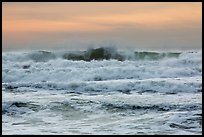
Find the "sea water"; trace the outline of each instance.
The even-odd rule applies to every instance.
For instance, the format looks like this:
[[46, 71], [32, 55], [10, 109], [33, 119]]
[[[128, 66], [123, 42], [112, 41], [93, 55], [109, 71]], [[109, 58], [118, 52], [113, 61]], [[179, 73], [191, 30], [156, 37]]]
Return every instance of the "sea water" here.
[[28, 51], [26, 52], [2, 52], [2, 134], [101, 134], [131, 134], [141, 135], [170, 134], [202, 134], [202, 51], [185, 51], [178, 53], [156, 52], [158, 53], [146, 52], [134, 52], [130, 54], [126, 52], [120, 54], [124, 58], [117, 58], [116, 54], [109, 56], [110, 58], [99, 57], [90, 59], [90, 53], [88, 58], [83, 58], [85, 54], [80, 53], [83, 57], [75, 58], [68, 56], [71, 52]]

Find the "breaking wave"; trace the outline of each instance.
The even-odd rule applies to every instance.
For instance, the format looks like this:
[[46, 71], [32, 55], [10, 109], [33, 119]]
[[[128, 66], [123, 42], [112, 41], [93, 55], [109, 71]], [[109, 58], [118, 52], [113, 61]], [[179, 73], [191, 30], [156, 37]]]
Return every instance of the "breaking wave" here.
[[181, 53], [179, 52], [161, 52], [163, 53], [157, 52], [152, 52], [140, 51], [142, 52], [136, 51], [117, 51], [117, 49], [112, 47], [101, 47], [97, 48], [90, 48], [85, 51], [74, 51], [60, 52], [40, 51], [35, 51], [28, 53], [6, 53], [11, 55], [15, 58], [10, 58], [4, 57], [4, 53], [3, 56], [3, 60], [7, 59], [12, 60], [21, 61], [32, 60], [36, 62], [44, 62], [58, 58], [64, 59], [67, 60], [79, 61], [81, 60], [85, 61], [98, 60], [108, 60], [112, 59], [120, 61], [131, 60], [155, 60], [167, 58], [178, 58]]
[[122, 80], [117, 80], [95, 81], [87, 81], [79, 82], [81, 81], [71, 82], [39, 82], [21, 82], [3, 83], [3, 87], [7, 90], [11, 90], [15, 92], [21, 92], [25, 89], [28, 93], [28, 90], [24, 88], [42, 89], [57, 90], [61, 90], [73, 92], [78, 92], [82, 93], [87, 92], [111, 92], [115, 91], [127, 94], [130, 94], [136, 92], [140, 94], [145, 93], [157, 93], [157, 92], [169, 94], [183, 93], [192, 92], [196, 93], [198, 92], [202, 92], [202, 86], [201, 81], [198, 76], [196, 80], [196, 78], [179, 78], [181, 79], [173, 78], [157, 79], [135, 80], [130, 80], [126, 79]]
[[2, 101], [2, 124], [4, 133], [13, 134], [21, 133], [28, 134], [37, 133], [44, 134], [53, 132], [67, 134], [78, 132], [77, 133], [83, 134], [85, 129], [87, 133], [102, 134], [110, 133], [115, 134], [137, 134], [141, 133], [148, 134], [202, 134], [202, 51], [186, 52], [188, 51], [178, 52], [119, 51], [111, 47], [99, 47], [101, 48], [89, 49], [85, 51], [54, 51], [6, 52], [2, 52], [2, 92], [3, 96]]

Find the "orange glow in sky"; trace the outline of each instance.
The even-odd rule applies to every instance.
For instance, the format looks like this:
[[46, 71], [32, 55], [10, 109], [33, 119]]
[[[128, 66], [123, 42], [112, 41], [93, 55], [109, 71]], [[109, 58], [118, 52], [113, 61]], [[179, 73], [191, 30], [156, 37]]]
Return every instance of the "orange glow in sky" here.
[[[23, 46], [30, 45], [35, 41], [43, 41], [44, 46], [49, 45], [49, 42], [60, 44], [60, 41], [69, 43], [69, 40], [80, 41], [82, 40], [91, 41], [103, 40], [108, 41], [122, 41], [134, 47], [134, 43], [146, 47], [151, 47], [151, 43], [160, 45], [164, 48], [165, 38], [167, 43], [173, 43], [184, 47], [188, 40], [191, 40], [193, 45], [187, 47], [201, 47], [202, 11], [202, 2], [174, 2], [166, 2], [162, 3], [158, 2], [153, 3], [131, 2], [127, 3], [123, 2], [106, 3], [104, 2], [100, 3], [82, 2], [53, 3], [54, 2], [46, 3], [8, 3], [4, 2], [2, 5], [3, 10], [2, 17], [3, 48], [10, 47], [19, 45]], [[151, 41], [146, 42], [148, 38]], [[163, 40], [159, 40], [160, 37]]]

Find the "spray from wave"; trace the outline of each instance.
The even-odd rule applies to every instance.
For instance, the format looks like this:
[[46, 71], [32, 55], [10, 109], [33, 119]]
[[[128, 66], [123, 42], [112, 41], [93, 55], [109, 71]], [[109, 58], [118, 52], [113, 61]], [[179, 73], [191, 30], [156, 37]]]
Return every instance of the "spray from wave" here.
[[35, 51], [27, 53], [25, 53], [19, 56], [20, 55], [17, 55], [18, 61], [24, 61], [30, 59], [36, 62], [46, 62], [54, 59], [59, 58], [67, 60], [80, 61], [103, 60], [116, 60], [120, 61], [131, 60], [157, 60], [167, 58], [178, 58], [181, 53], [179, 52], [158, 52], [138, 51], [119, 51], [114, 47], [100, 47], [98, 48], [88, 48], [87, 50], [83, 51], [67, 51], [61, 52], [39, 51]]

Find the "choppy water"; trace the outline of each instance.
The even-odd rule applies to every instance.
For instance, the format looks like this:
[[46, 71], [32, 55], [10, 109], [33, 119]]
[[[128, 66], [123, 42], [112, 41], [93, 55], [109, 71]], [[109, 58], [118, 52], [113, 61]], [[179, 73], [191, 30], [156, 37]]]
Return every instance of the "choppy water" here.
[[170, 53], [135, 53], [134, 57], [123, 54], [122, 61], [112, 56], [108, 60], [104, 60], [100, 56], [99, 60], [88, 60], [82, 59], [72, 60], [64, 57], [65, 53], [37, 52], [6, 52], [2, 53], [2, 125], [2, 133], [5, 134], [202, 134], [202, 51], [192, 51], [194, 52]]

